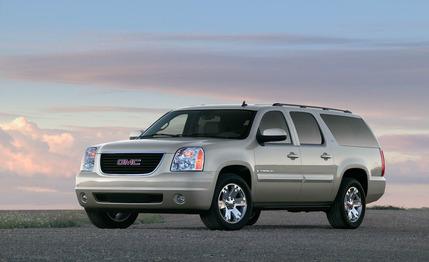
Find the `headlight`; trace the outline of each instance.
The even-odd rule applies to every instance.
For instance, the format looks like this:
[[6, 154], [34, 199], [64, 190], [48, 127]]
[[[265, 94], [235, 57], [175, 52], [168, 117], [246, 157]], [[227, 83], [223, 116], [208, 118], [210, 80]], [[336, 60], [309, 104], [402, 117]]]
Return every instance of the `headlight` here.
[[204, 150], [200, 147], [187, 147], [185, 148], [181, 148], [176, 152], [171, 165], [171, 171], [202, 171], [204, 164]]
[[86, 149], [84, 157], [82, 161], [81, 170], [84, 171], [93, 171], [95, 160], [97, 149], [97, 147], [90, 147]]

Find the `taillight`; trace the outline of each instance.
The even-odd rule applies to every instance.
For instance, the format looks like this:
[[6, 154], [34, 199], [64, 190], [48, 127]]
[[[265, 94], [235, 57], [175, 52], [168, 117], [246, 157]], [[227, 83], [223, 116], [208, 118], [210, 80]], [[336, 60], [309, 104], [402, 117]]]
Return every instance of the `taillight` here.
[[382, 161], [381, 172], [381, 176], [384, 176], [385, 175], [385, 171], [386, 165], [385, 160], [384, 153], [382, 149], [380, 149], [381, 163]]

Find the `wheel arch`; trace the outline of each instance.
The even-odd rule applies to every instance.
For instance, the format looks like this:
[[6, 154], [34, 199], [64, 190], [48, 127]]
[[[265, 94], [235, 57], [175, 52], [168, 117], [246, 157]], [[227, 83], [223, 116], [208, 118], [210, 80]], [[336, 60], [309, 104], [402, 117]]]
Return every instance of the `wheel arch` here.
[[349, 166], [343, 170], [341, 177], [341, 179], [338, 187], [340, 186], [342, 181], [346, 178], [352, 178], [357, 180], [362, 186], [364, 190], [365, 194], [365, 196], [367, 196], [368, 190], [369, 177], [369, 173], [367, 169], [363, 166], [357, 165], [355, 166]]
[[253, 170], [249, 164], [245, 162], [230, 162], [223, 164], [219, 169], [218, 168], [216, 181], [218, 181], [220, 177], [224, 175], [229, 173], [233, 173], [241, 177], [247, 184], [251, 190], [254, 185], [253, 177]]

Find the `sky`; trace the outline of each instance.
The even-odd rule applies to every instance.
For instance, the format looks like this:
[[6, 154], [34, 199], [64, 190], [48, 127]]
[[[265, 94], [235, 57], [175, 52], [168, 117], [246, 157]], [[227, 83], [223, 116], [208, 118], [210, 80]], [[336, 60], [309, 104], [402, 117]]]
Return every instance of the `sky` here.
[[387, 192], [376, 204], [409, 207], [429, 207], [429, 121], [427, 117], [429, 92], [429, 1], [213, 1], [0, 1], [0, 193], [0, 209], [40, 209], [79, 208], [72, 189], [83, 152], [88, 145], [128, 138], [129, 131], [145, 128], [168, 110], [189, 105], [225, 103], [263, 103], [284, 102], [346, 108], [364, 117], [378, 137], [385, 152], [387, 163]]

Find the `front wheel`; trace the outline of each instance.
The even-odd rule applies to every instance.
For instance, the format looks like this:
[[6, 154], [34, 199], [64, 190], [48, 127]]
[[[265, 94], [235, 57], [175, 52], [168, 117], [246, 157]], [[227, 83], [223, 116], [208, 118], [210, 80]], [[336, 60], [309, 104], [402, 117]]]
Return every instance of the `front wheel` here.
[[327, 215], [330, 225], [335, 228], [354, 229], [360, 226], [363, 220], [365, 214], [366, 206], [365, 197], [365, 193], [360, 183], [356, 180], [352, 178], [345, 178], [342, 182], [337, 196], [331, 208], [327, 211]]
[[247, 223], [248, 226], [254, 225], [258, 220], [260, 216], [261, 212], [261, 210], [259, 209], [254, 209], [252, 215], [249, 219]]
[[215, 188], [214, 195], [210, 209], [205, 212], [200, 214], [201, 219], [206, 226], [208, 228], [212, 230], [239, 230], [247, 224], [252, 213], [252, 207], [253, 207], [250, 189], [246, 182], [241, 177], [234, 174], [224, 174], [219, 179]]
[[138, 213], [136, 212], [123, 211], [105, 210], [89, 209], [85, 209], [89, 219], [92, 223], [94, 225], [99, 228], [107, 229], [120, 228], [127, 228], [133, 224], [138, 217]]

